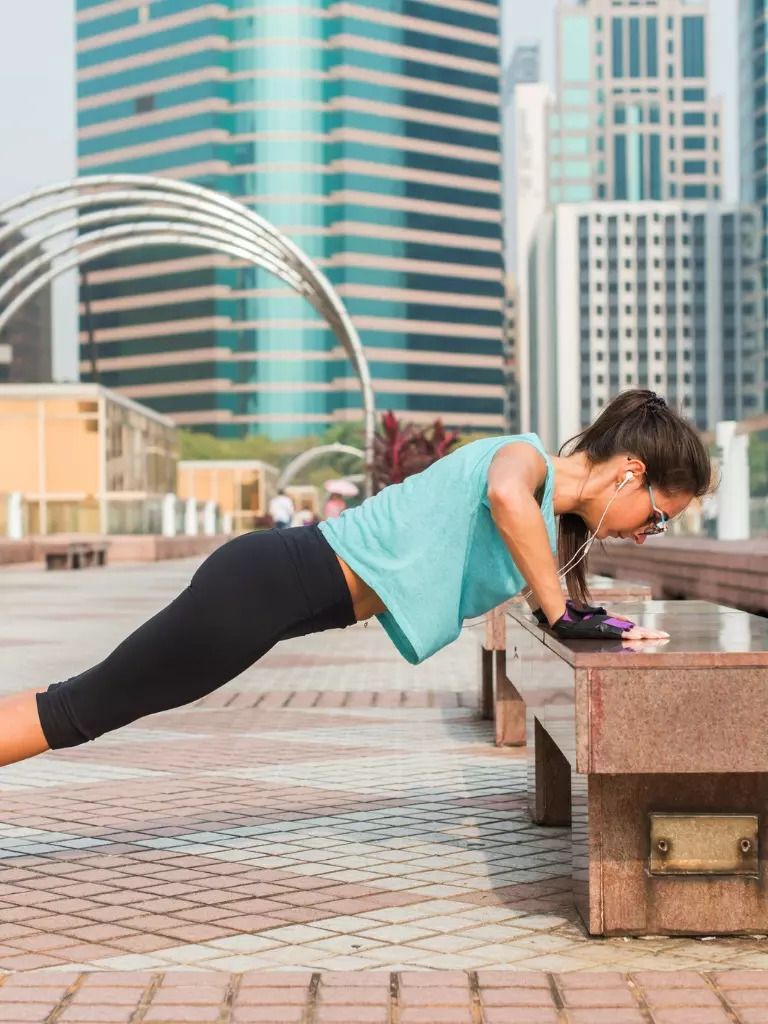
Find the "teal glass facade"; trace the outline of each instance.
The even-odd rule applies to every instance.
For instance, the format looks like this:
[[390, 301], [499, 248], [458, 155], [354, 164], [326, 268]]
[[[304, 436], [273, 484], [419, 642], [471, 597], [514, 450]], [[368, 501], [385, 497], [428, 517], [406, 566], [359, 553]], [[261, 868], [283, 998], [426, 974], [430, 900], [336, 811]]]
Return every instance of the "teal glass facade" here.
[[744, 202], [756, 204], [761, 211], [761, 295], [763, 331], [763, 345], [760, 365], [755, 371], [756, 384], [759, 389], [761, 410], [768, 411], [768, 99], [768, 0], [740, 0], [739, 10], [740, 126], [740, 197]]
[[[243, 0], [201, 6], [196, 0], [156, 0], [120, 10], [106, 0], [77, 0], [79, 173], [136, 172], [183, 178], [238, 198], [278, 226], [318, 264], [341, 295], [367, 349], [378, 407], [421, 420], [439, 415], [450, 425], [491, 431], [503, 428], [502, 305], [497, 4], [403, 0], [359, 0], [353, 6], [332, 0], [273, 0], [263, 9]], [[280, 438], [320, 433], [331, 421], [362, 418], [359, 389], [351, 367], [313, 308], [266, 272], [200, 252], [152, 248], [136, 256], [105, 259], [89, 277], [102, 381], [187, 425], [230, 437], [258, 431]], [[82, 343], [83, 375], [87, 377], [87, 349]]]

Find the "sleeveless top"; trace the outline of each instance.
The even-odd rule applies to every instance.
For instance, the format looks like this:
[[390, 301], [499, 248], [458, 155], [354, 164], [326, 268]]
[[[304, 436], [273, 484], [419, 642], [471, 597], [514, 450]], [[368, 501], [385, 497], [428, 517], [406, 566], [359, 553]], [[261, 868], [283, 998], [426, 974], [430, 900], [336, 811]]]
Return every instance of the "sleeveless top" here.
[[491, 516], [487, 494], [489, 465], [498, 450], [511, 442], [525, 442], [536, 448], [547, 462], [547, 476], [540, 505], [553, 552], [557, 550], [553, 506], [554, 468], [537, 435], [530, 433], [481, 439], [465, 445], [399, 484], [391, 485], [336, 518], [319, 523], [319, 527], [332, 549], [376, 592], [386, 606], [386, 612], [376, 616], [402, 655], [412, 664], [418, 664], [458, 637], [464, 619], [481, 615], [518, 593], [526, 584]]

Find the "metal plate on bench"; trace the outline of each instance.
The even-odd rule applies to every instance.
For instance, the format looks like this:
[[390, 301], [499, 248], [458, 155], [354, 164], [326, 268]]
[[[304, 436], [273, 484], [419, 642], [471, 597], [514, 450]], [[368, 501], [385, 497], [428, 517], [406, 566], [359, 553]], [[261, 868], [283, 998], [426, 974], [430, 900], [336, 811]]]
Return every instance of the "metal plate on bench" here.
[[707, 875], [758, 875], [758, 816], [741, 814], [692, 814], [650, 813], [650, 846], [649, 869], [652, 875], [702, 874]]

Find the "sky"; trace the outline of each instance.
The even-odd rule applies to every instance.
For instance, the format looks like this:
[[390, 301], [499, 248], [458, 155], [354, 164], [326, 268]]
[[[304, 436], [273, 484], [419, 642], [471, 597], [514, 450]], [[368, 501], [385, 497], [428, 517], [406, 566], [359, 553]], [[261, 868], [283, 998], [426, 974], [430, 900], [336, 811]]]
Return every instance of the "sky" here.
[[[32, 0], [26, 3], [5, 4], [0, 17], [0, 138], [2, 142], [0, 165], [0, 203], [34, 187], [75, 176], [74, 37], [74, 0]], [[713, 93], [724, 97], [724, 150], [725, 198], [736, 198], [738, 189], [737, 50], [737, 0], [711, 0], [711, 39], [718, 40], [710, 61]], [[502, 55], [505, 62], [517, 43], [538, 42], [542, 45], [543, 77], [554, 85], [554, 0], [502, 0]], [[75, 380], [77, 375], [75, 282], [72, 275], [59, 279], [54, 292], [53, 363], [55, 380]]]

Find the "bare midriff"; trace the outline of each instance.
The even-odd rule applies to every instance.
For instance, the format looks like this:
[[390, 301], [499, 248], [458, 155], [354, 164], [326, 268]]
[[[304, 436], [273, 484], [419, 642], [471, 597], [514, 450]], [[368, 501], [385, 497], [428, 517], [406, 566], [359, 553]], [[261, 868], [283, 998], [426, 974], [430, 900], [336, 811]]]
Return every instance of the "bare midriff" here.
[[367, 619], [376, 614], [386, 612], [386, 607], [376, 592], [355, 573], [343, 559], [336, 555], [348, 586], [354, 609], [356, 621]]

